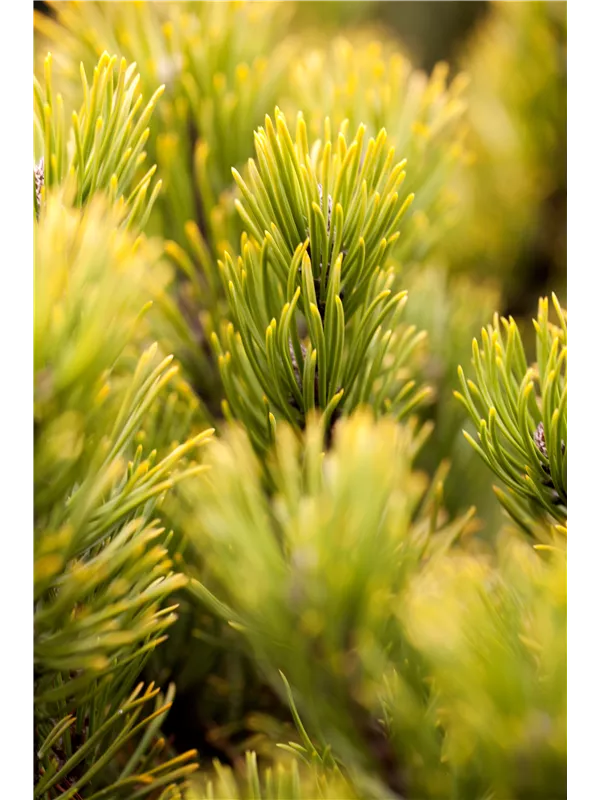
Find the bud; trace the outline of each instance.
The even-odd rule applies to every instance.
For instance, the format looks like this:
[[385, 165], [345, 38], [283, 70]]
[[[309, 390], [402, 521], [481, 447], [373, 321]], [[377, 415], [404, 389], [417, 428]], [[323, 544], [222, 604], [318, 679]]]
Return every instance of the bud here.
[[34, 165], [34, 178], [36, 202], [36, 216], [38, 219], [41, 210], [42, 198], [42, 189], [44, 185], [44, 160], [43, 156], [35, 167]]

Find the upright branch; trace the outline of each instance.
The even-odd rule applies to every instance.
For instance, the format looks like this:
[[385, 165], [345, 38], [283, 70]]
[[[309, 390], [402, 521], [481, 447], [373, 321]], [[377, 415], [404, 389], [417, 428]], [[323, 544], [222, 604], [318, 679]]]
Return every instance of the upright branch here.
[[62, 95], [52, 93], [52, 57], [49, 53], [44, 62], [44, 87], [34, 77], [34, 130], [38, 147], [42, 154], [34, 169], [34, 204], [36, 215], [40, 215], [47, 190], [69, 182], [74, 192], [77, 204], [82, 205], [99, 190], [106, 191], [114, 204], [123, 209], [123, 223], [128, 227], [144, 228], [161, 187], [161, 180], [152, 185], [156, 164], [140, 176], [140, 168], [146, 158], [145, 146], [150, 135], [148, 124], [164, 86], [158, 88], [145, 106], [138, 87], [139, 81], [135, 63], [128, 65], [123, 57], [117, 69], [117, 56], [110, 57], [105, 51], [94, 68], [91, 86], [82, 63], [80, 69], [83, 103], [78, 111], [73, 111], [69, 122], [65, 120], [65, 110]]
[[326, 430], [335, 414], [348, 413], [365, 402], [378, 413], [390, 412], [397, 418], [404, 416], [427, 394], [406, 377], [405, 364], [423, 337], [412, 327], [399, 325], [407, 292], [394, 290], [395, 272], [388, 262], [389, 253], [399, 234], [398, 227], [414, 196], [401, 197], [405, 161], [396, 161], [394, 149], [386, 147], [387, 135], [384, 129], [364, 146], [365, 129], [363, 125], [349, 142], [345, 123], [334, 139], [327, 121], [323, 138], [309, 147], [306, 124], [299, 113], [293, 140], [283, 114], [276, 108], [274, 123], [269, 116], [255, 134], [256, 161], [249, 159], [245, 178], [233, 170], [243, 198], [235, 203], [246, 228], [240, 257], [235, 261], [227, 252], [220, 266], [233, 321], [221, 337], [213, 336], [227, 398], [225, 413], [243, 420], [256, 444], [263, 447], [272, 441], [277, 419], [284, 419], [297, 429], [303, 429], [307, 414], [316, 407], [322, 411]]
[[536, 363], [528, 366], [522, 341], [515, 320], [495, 317], [492, 325], [482, 330], [482, 345], [473, 340], [473, 364], [476, 380], [468, 380], [460, 366], [458, 372], [462, 391], [454, 393], [467, 410], [476, 426], [478, 443], [465, 431], [465, 436], [484, 461], [508, 487], [508, 493], [496, 488], [497, 496], [510, 515], [528, 532], [533, 533], [538, 521], [554, 521], [566, 535], [567, 509], [567, 317], [556, 296], [551, 297], [559, 325], [550, 324], [548, 317], [549, 306], [547, 298], [540, 299], [537, 320], [533, 321], [536, 334]]

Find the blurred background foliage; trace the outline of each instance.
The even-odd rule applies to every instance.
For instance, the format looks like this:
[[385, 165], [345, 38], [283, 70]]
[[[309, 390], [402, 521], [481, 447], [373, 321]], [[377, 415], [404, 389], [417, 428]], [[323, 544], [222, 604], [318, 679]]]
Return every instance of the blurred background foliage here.
[[[61, 234], [55, 201], [42, 233], [36, 293], [36, 480], [44, 487], [55, 474], [53, 493], [40, 492], [35, 501], [42, 557], [54, 554], [62, 525], [76, 543], [67, 514], [57, 511], [76, 475], [90, 469], [95, 454], [86, 430], [112, 428], [117, 407], [135, 373], [140, 349], [156, 339], [159, 358], [173, 354], [182, 371], [155, 395], [127, 443], [130, 475], [170, 457], [187, 438], [212, 425], [226, 432], [218, 342], [231, 342], [229, 297], [218, 262], [247, 260], [236, 201], [244, 200], [230, 168], [250, 182], [254, 158], [263, 176], [254, 133], [279, 106], [293, 134], [296, 111], [303, 111], [310, 146], [330, 128], [333, 147], [344, 119], [348, 145], [362, 122], [368, 139], [384, 127], [397, 160], [407, 158], [401, 196], [416, 195], [386, 256], [392, 291], [409, 291], [402, 322], [428, 334], [400, 377], [431, 387], [406, 440], [368, 420], [344, 428], [326, 467], [332, 483], [320, 486], [292, 465], [311, 463], [311, 440], [289, 438], [273, 462], [260, 463], [241, 432], [228, 432], [211, 453], [213, 492], [183, 451], [182, 475], [160, 498], [161, 568], [182, 574], [169, 599], [180, 607], [169, 619], [169, 643], [138, 662], [146, 680], [178, 687], [172, 710], [160, 725], [178, 754], [198, 747], [202, 774], [188, 797], [387, 797], [411, 791], [427, 797], [548, 797], [564, 781], [564, 543], [545, 517], [526, 520], [550, 549], [534, 554], [518, 533], [506, 536], [507, 518], [493, 493], [494, 477], [462, 436], [462, 427], [477, 435], [452, 393], [460, 386], [455, 369], [472, 358], [471, 342], [496, 313], [514, 317], [522, 335], [526, 366], [539, 360], [532, 325], [539, 297], [555, 291], [566, 308], [566, 3], [558, 2], [372, 2], [33, 3], [37, 89], [35, 163], [47, 172], [44, 196], [64, 182], [79, 206], [101, 188], [122, 200], [116, 223], [137, 239], [125, 280], [101, 269], [120, 242], [101, 238], [100, 205], [83, 214], [84, 236], [68, 257], [81, 266], [74, 279], [102, 284], [86, 302], [82, 286], [70, 285], [80, 304], [60, 312], [61, 260], [46, 274], [47, 253], [73, 234], [74, 216]], [[335, 586], [345, 542], [329, 539], [329, 529], [351, 535], [355, 519], [372, 528], [381, 509], [399, 514], [377, 545], [356, 540], [373, 577], [356, 572], [352, 585]], [[118, 184], [93, 160], [122, 124], [123, 132]], [[122, 59], [137, 66], [127, 78], [127, 112], [107, 116]], [[106, 74], [104, 101], [83, 93], [81, 63], [90, 83], [104, 52], [119, 59], [100, 61], [99, 80]], [[314, 595], [290, 594], [289, 571], [311, 570]], [[46, 573], [40, 597], [71, 579], [63, 560]], [[97, 342], [104, 342], [82, 366], [68, 340]], [[374, 459], [371, 472], [351, 468], [365, 435], [373, 437], [364, 457]], [[68, 160], [66, 144], [70, 130], [82, 137], [81, 159]], [[431, 557], [438, 541], [442, 553], [459, 537], [462, 549], [447, 561]], [[566, 456], [557, 437], [552, 452], [565, 475], [564, 505], [566, 521]], [[319, 205], [329, 234], [331, 195], [320, 189]], [[43, 734], [69, 710], [44, 709]], [[523, 446], [538, 478], [550, 462]], [[93, 403], [109, 375], [113, 394], [98, 410]], [[130, 491], [115, 462], [110, 492]], [[292, 714], [280, 667], [299, 698]], [[316, 741], [308, 744], [298, 732], [298, 711]], [[391, 576], [396, 542], [406, 573]], [[390, 468], [394, 443], [411, 456]], [[125, 761], [113, 780], [127, 780], [135, 764]], [[143, 525], [153, 525], [153, 504], [139, 510]], [[274, 771], [258, 772], [249, 748]], [[288, 652], [280, 643], [297, 631], [297, 646]], [[154, 307], [129, 331], [147, 299]], [[341, 641], [344, 613], [354, 640]], [[161, 85], [165, 88], [147, 115], [145, 106]], [[553, 400], [540, 416], [550, 429]], [[51, 664], [43, 681], [61, 681]], [[251, 511], [256, 539], [246, 539]], [[331, 596], [349, 607], [327, 608]], [[232, 767], [210, 767], [214, 756]], [[67, 370], [63, 383], [47, 376]], [[340, 772], [328, 746], [345, 765]], [[291, 753], [274, 745], [292, 741]], [[305, 530], [311, 542], [295, 541]]]

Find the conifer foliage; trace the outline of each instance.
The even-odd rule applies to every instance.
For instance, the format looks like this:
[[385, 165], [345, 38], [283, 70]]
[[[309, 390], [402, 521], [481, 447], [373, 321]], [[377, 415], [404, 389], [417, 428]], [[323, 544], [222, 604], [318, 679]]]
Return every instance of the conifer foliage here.
[[[473, 207], [495, 155], [481, 128], [481, 100], [488, 88], [521, 132], [527, 128], [528, 103], [508, 86], [510, 74], [478, 72], [472, 94], [468, 76], [439, 63], [429, 76], [413, 68], [397, 40], [371, 42], [350, 29], [329, 41], [313, 42], [291, 3], [72, 3], [50, 3], [50, 16], [36, 13], [33, 182], [34, 254], [34, 796], [40, 800], [116, 798], [258, 800], [565, 797], [566, 747], [567, 311], [544, 286], [532, 332], [502, 308], [504, 284], [488, 285], [473, 265], [488, 217]], [[556, 11], [527, 13], [491, 7], [487, 25], [504, 33], [498, 42], [479, 30], [466, 51], [477, 65], [503, 61], [514, 15], [523, 60], [531, 44], [548, 55], [563, 33]], [[549, 132], [559, 116], [556, 63], [549, 57], [538, 64], [536, 123]], [[516, 274], [494, 217], [487, 254], [498, 276]], [[546, 198], [526, 191], [533, 205], [515, 225], [528, 237]], [[459, 209], [464, 208], [480, 226], [473, 239]], [[486, 501], [495, 478], [496, 508]]]
[[[395, 149], [386, 147], [385, 129], [365, 146], [363, 125], [349, 144], [341, 130], [335, 138], [329, 132], [310, 150], [303, 117], [298, 118], [294, 143], [282, 114], [276, 109], [275, 126], [268, 115], [255, 137], [258, 165], [251, 159], [248, 164], [248, 184], [235, 172], [243, 199], [236, 204], [247, 230], [237, 268], [228, 253], [221, 267], [234, 323], [227, 331], [226, 349], [218, 355], [229, 404], [259, 440], [269, 441], [274, 437], [277, 415], [303, 429], [307, 412], [319, 408], [326, 428], [342, 409], [348, 414], [361, 403], [368, 403], [378, 412], [390, 412], [400, 419], [420, 400], [414, 382], [403, 380], [401, 370], [419, 339], [414, 330], [399, 323], [407, 292], [394, 291], [395, 275], [387, 266], [387, 256], [399, 234], [398, 226], [414, 196], [400, 197], [405, 161], [395, 162]], [[260, 428], [255, 416], [264, 396], [267, 403]]]

